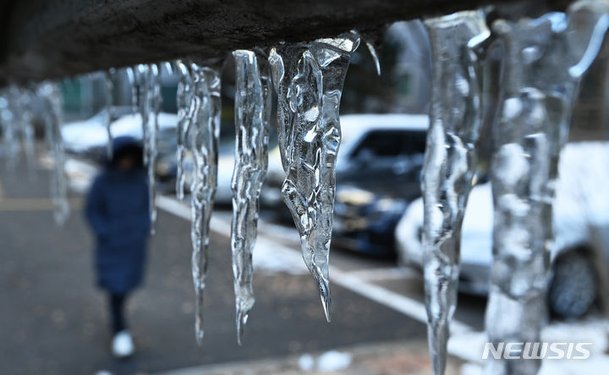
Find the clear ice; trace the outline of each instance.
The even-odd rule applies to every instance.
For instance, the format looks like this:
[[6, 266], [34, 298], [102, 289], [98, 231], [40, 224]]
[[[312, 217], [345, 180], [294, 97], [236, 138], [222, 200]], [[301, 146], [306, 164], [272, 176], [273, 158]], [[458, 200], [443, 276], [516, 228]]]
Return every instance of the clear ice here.
[[9, 167], [14, 168], [18, 154], [17, 129], [18, 120], [17, 119], [16, 103], [14, 91], [15, 87], [11, 87], [2, 91], [2, 95], [0, 95], [0, 125], [2, 130], [3, 142], [3, 152]]
[[156, 187], [155, 168], [157, 156], [157, 135], [159, 130], [158, 117], [161, 105], [160, 76], [160, 70], [158, 64], [139, 64], [135, 70], [135, 79], [138, 96], [138, 109], [142, 122], [143, 141], [144, 149], [144, 162], [147, 168], [149, 196], [149, 208], [151, 224], [151, 233], [154, 234], [157, 215], [156, 200]]
[[53, 167], [51, 181], [51, 196], [54, 207], [54, 219], [58, 225], [63, 225], [69, 216], [70, 209], [67, 198], [67, 181], [64, 167], [65, 161], [65, 157], [61, 132], [62, 116], [62, 112], [61, 93], [58, 85], [50, 82], [43, 82], [37, 86], [37, 95], [43, 100], [44, 108], [45, 135], [47, 146], [53, 158]]
[[449, 324], [455, 310], [458, 284], [461, 224], [475, 171], [477, 158], [475, 146], [478, 139], [481, 122], [481, 100], [479, 78], [479, 67], [476, 49], [482, 47], [482, 43], [490, 37], [490, 31], [486, 25], [484, 12], [468, 11], [425, 20], [432, 47], [432, 91], [430, 119], [422, 183], [424, 206], [424, 222], [423, 243], [425, 254], [424, 276], [426, 305], [428, 317], [428, 334], [434, 374], [443, 374], [446, 366], [447, 342], [449, 334]]
[[[580, 80], [599, 50], [609, 23], [609, 1], [579, 1], [569, 8], [568, 17], [562, 13], [551, 13], [537, 19], [525, 19], [515, 22], [497, 20], [492, 27], [505, 47], [498, 122], [494, 127], [495, 149], [492, 167], [493, 196], [495, 208], [493, 259], [490, 292], [486, 315], [486, 327], [490, 342], [539, 342], [541, 330], [547, 319], [545, 295], [548, 281], [549, 254], [552, 238], [552, 205], [560, 148], [567, 142], [573, 104], [577, 95]], [[537, 374], [542, 363], [538, 360], [501, 360], [487, 361], [486, 373], [494, 375], [520, 374], [524, 375]]]
[[204, 316], [203, 307], [208, 261], [209, 233], [209, 226], [217, 183], [217, 170], [220, 123], [221, 100], [220, 85], [220, 75], [217, 70], [207, 67], [202, 67], [193, 63], [190, 67], [193, 76], [194, 90], [191, 100], [193, 111], [193, 122], [190, 126], [188, 138], [193, 155], [194, 169], [190, 190], [191, 194], [192, 224], [191, 237], [193, 249], [192, 258], [192, 270], [196, 299], [196, 316], [195, 326], [197, 342], [201, 345], [204, 335], [203, 324]]
[[366, 41], [366, 45], [369, 51], [374, 63], [376, 72], [378, 76], [381, 76], [382, 71], [381, 70], [381, 65], [379, 56], [377, 51], [374, 45], [370, 41]]
[[272, 78], [278, 97], [278, 135], [283, 167], [287, 175], [282, 187], [282, 197], [290, 211], [300, 235], [303, 259], [318, 286], [326, 318], [330, 322], [329, 259], [335, 190], [335, 165], [341, 137], [339, 115], [339, 108], [343, 85], [352, 52], [359, 46], [360, 38], [357, 33], [351, 32], [335, 38], [324, 38], [305, 44], [287, 44], [272, 49], [269, 56]]
[[241, 345], [244, 327], [247, 321], [248, 315], [255, 302], [253, 290], [253, 270], [252, 253], [256, 240], [260, 193], [268, 165], [268, 148], [272, 95], [266, 59], [258, 59], [255, 52], [247, 50], [238, 50], [233, 52], [236, 69], [235, 112], [236, 141], [235, 162], [231, 185], [233, 192], [233, 215], [231, 236], [236, 314], [237, 337], [239, 345]]
[[177, 104], [178, 112], [177, 135], [177, 153], [176, 157], [177, 163], [176, 186], [176, 197], [181, 200], [184, 198], [186, 179], [184, 168], [185, 159], [188, 148], [187, 138], [189, 133], [190, 127], [193, 120], [194, 102], [192, 99], [193, 91], [193, 77], [187, 64], [180, 60], [174, 62], [174, 70], [179, 76], [179, 80], [177, 88]]
[[27, 166], [31, 177], [35, 168], [35, 133], [34, 135], [32, 100], [35, 94], [29, 89], [24, 89], [22, 88], [18, 90], [17, 103], [18, 113], [21, 115], [19, 123], [22, 147], [26, 157]]
[[113, 113], [113, 98], [114, 84], [113, 80], [114, 76], [114, 71], [109, 69], [104, 75], [105, 95], [106, 117], [106, 123], [105, 123], [108, 140], [107, 145], [107, 155], [108, 159], [112, 159], [113, 151], [112, 133], [111, 129]]

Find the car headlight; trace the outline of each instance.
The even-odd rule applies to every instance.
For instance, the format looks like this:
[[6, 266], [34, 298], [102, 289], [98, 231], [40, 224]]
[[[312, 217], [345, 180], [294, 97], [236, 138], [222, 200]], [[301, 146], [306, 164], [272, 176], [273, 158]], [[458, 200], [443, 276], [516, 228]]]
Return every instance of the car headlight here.
[[364, 206], [372, 203], [375, 198], [374, 194], [368, 191], [356, 188], [344, 188], [337, 191], [337, 200], [343, 203], [355, 206]]
[[398, 214], [402, 214], [406, 210], [407, 206], [406, 201], [400, 199], [386, 198], [382, 198], [377, 201], [375, 205], [375, 210], [379, 212], [394, 212]]

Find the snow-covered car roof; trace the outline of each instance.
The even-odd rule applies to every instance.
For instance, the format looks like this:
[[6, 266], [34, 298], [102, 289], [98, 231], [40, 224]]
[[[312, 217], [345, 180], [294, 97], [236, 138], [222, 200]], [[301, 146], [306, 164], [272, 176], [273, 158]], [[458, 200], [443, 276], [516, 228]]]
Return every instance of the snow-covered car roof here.
[[[96, 148], [103, 147], [108, 143], [108, 135], [105, 125], [106, 117], [101, 112], [84, 121], [72, 122], [62, 126], [61, 132], [65, 147], [70, 151], [81, 152]], [[138, 114], [129, 114], [122, 117], [112, 123], [111, 130], [113, 137], [124, 136], [130, 136], [138, 139], [142, 139], [142, 133], [141, 116]], [[168, 113], [160, 113], [158, 118], [160, 131], [177, 127], [177, 115]]]

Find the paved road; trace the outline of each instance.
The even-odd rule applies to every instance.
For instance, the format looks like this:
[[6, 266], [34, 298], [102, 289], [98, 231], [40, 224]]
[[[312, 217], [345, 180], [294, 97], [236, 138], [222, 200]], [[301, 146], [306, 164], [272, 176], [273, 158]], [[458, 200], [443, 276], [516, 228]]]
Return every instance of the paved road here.
[[[333, 259], [342, 272], [343, 284], [335, 282], [333, 287], [334, 313], [331, 325], [325, 322], [315, 286], [308, 275], [262, 270], [255, 275], [257, 302], [248, 324], [244, 346], [238, 347], [235, 342], [234, 317], [229, 244], [221, 226], [226, 224], [226, 213], [217, 215], [216, 232], [211, 239], [211, 262], [206, 305], [206, 337], [203, 349], [196, 348], [193, 331], [193, 296], [189, 268], [190, 256], [189, 221], [161, 210], [156, 235], [151, 242], [148, 276], [145, 287], [134, 296], [131, 306], [132, 327], [139, 350], [133, 359], [121, 362], [113, 360], [108, 351], [109, 338], [103, 298], [93, 285], [91, 258], [92, 239], [82, 219], [79, 195], [72, 196], [74, 212], [63, 228], [57, 228], [52, 221], [51, 205], [47, 197], [48, 176], [42, 169], [35, 172], [35, 179], [30, 180], [22, 167], [11, 172], [1, 165], [0, 175], [0, 288], [4, 301], [0, 306], [0, 374], [90, 374], [103, 368], [119, 374], [147, 373], [206, 364], [258, 359], [359, 344], [411, 339], [422, 342], [425, 335], [424, 325], [393, 308], [369, 299], [376, 289], [366, 296], [344, 287], [359, 274], [356, 280], [376, 280], [380, 277], [369, 269], [386, 270], [390, 276], [386, 283], [405, 284], [392, 275], [390, 263], [365, 259], [335, 252]], [[268, 247], [295, 249], [289, 237], [275, 231], [275, 238], [269, 235], [261, 242]]]

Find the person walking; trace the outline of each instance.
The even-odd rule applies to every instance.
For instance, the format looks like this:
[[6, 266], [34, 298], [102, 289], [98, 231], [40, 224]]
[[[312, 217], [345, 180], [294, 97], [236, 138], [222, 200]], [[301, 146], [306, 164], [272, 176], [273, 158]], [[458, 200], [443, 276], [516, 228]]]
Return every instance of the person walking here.
[[135, 349], [125, 315], [125, 306], [129, 295], [141, 284], [145, 269], [147, 245], [151, 225], [149, 211], [147, 178], [143, 163], [143, 150], [138, 141], [130, 137], [118, 137], [113, 140], [113, 156], [104, 169], [95, 179], [87, 195], [85, 214], [96, 240], [96, 245], [94, 261], [97, 284], [107, 295], [113, 337], [111, 350], [116, 357], [123, 358], [132, 355]]

